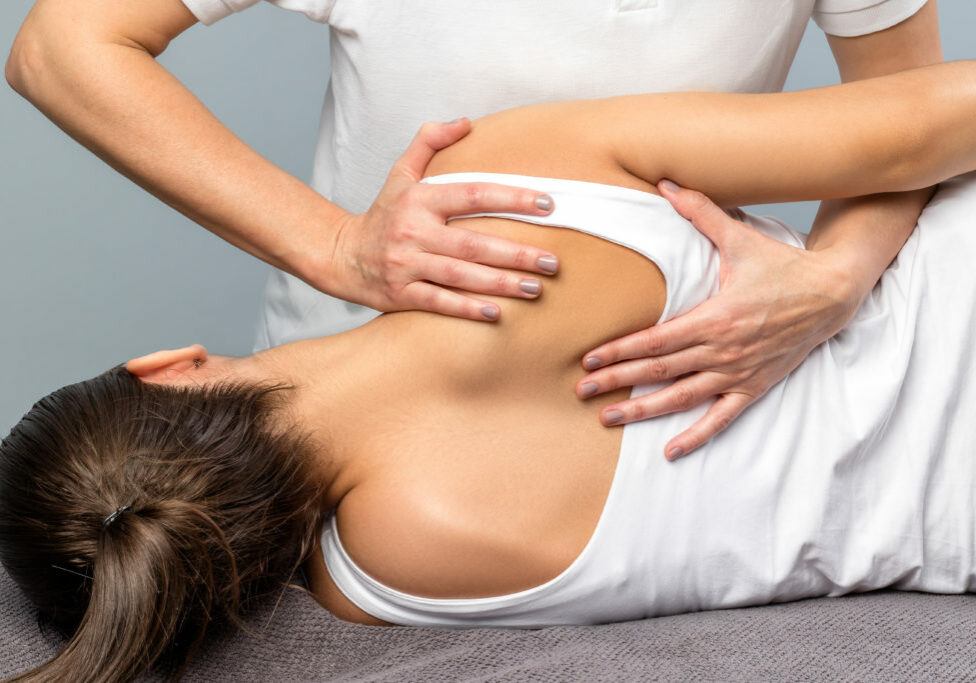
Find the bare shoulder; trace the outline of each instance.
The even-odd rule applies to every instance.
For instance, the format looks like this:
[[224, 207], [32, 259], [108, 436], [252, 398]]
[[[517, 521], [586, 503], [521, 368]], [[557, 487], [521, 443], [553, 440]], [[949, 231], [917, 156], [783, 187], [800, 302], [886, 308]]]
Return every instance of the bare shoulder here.
[[622, 169], [607, 132], [607, 122], [601, 119], [607, 100], [576, 100], [531, 105], [502, 111], [473, 120], [472, 131], [460, 141], [437, 153], [427, 169], [428, 175], [459, 172], [485, 172], [543, 176], [618, 185], [646, 191], [654, 188]]

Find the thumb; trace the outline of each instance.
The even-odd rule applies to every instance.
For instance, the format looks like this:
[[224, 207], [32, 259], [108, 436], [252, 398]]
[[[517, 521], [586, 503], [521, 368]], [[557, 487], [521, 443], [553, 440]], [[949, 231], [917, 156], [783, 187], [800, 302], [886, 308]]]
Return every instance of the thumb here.
[[418, 181], [422, 178], [427, 166], [437, 151], [450, 145], [467, 135], [471, 128], [471, 122], [466, 118], [461, 118], [448, 123], [434, 122], [424, 123], [403, 154], [396, 163], [393, 170], [407, 176], [414, 182]]
[[668, 179], [662, 179], [658, 184], [658, 188], [664, 198], [668, 200], [677, 213], [689, 221], [722, 252], [732, 239], [742, 231], [744, 224], [731, 218], [728, 214], [700, 192], [683, 188]]

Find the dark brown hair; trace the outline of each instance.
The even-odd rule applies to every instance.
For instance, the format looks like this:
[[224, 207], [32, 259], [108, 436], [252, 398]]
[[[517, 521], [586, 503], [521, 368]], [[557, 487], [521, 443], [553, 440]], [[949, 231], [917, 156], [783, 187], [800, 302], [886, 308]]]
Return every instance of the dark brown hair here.
[[15, 581], [39, 609], [40, 617], [70, 638], [63, 650], [50, 661], [14, 680], [126, 681], [159, 662], [167, 663], [167, 673], [178, 677], [208, 629], [239, 625], [242, 611], [259, 599], [281, 591], [308, 553], [321, 515], [322, 482], [316, 477], [306, 437], [273, 421], [288, 390], [280, 387], [231, 385], [187, 389], [145, 384], [119, 367], [90, 380], [62, 388], [38, 402], [0, 445], [0, 559]]

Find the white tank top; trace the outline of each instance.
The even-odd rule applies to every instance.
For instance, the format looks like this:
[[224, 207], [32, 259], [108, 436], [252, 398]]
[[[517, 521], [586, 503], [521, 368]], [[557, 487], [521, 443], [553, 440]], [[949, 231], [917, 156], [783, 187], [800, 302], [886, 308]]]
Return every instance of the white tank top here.
[[[321, 65], [323, 82], [329, 80], [320, 120], [310, 187], [350, 213], [366, 212], [394, 164], [424, 121], [449, 121], [463, 115], [473, 119], [505, 109], [536, 103], [654, 92], [685, 91], [767, 92], [780, 90], [811, 17], [827, 32], [842, 36], [862, 35], [888, 28], [912, 15], [926, 0], [711, 0], [351, 0], [269, 0], [274, 4], [329, 25], [330, 61]], [[297, 278], [274, 269], [268, 283], [255, 351], [290, 341], [332, 334], [366, 323], [378, 312], [324, 295]], [[182, 0], [206, 24], [256, 4], [257, 0]], [[301, 64], [295, 72], [305, 74], [310, 65]]]
[[[604, 508], [588, 545], [565, 571], [545, 584], [518, 593], [479, 599], [436, 599], [413, 596], [384, 586], [357, 567], [341, 545], [334, 518], [323, 526], [322, 545], [326, 566], [338, 588], [359, 608], [385, 621], [407, 625], [532, 627], [617, 621], [706, 609], [732, 607], [890, 587], [938, 592], [960, 592], [976, 588], [976, 518], [972, 503], [976, 490], [976, 426], [956, 412], [976, 404], [976, 390], [967, 345], [976, 326], [976, 276], [970, 262], [976, 247], [970, 216], [976, 215], [976, 183], [970, 178], [947, 184], [925, 212], [918, 229], [851, 324], [838, 336], [817, 348], [797, 370], [748, 409], [727, 430], [687, 458], [669, 464], [662, 455], [665, 442], [702, 415], [706, 407], [625, 426], [618, 463]], [[718, 290], [718, 261], [714, 247], [660, 197], [624, 188], [572, 181], [491, 174], [455, 174], [426, 181], [482, 180], [517, 185], [549, 193], [555, 200], [555, 211], [532, 222], [576, 229], [628, 247], [657, 263], [668, 284], [664, 320], [684, 312]], [[802, 236], [771, 219], [746, 218], [752, 226], [781, 241], [802, 247]], [[659, 386], [635, 386], [632, 396], [646, 394]], [[967, 281], [959, 297], [961, 268]]]

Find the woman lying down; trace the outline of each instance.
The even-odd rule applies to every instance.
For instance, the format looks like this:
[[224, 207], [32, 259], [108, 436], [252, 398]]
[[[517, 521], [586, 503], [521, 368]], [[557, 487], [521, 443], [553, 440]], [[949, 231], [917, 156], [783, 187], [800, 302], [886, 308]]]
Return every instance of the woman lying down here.
[[[478, 230], [538, 245], [561, 255], [561, 271], [539, 300], [496, 299], [504, 314], [493, 326], [421, 312], [390, 313], [345, 334], [292, 343], [244, 358], [214, 356], [199, 346], [150, 354], [42, 399], [13, 430], [0, 449], [0, 559], [46, 618], [72, 636], [62, 653], [31, 674], [43, 678], [129, 679], [166, 654], [184, 662], [209, 628], [236, 623], [242, 609], [259, 596], [278, 591], [302, 565], [316, 600], [342, 619], [371, 624], [531, 627], [596, 623], [879, 589], [959, 592], [976, 589], [974, 371], [970, 346], [976, 308], [976, 176], [943, 182], [900, 254], [851, 323], [699, 452], [671, 464], [659, 455], [666, 440], [702, 414], [693, 410], [608, 430], [598, 420], [600, 409], [623, 398], [619, 389], [584, 402], [577, 398], [584, 351], [687, 310], [717, 291], [720, 273], [715, 248], [657, 192], [676, 192], [666, 177], [707, 193], [722, 205], [847, 196], [922, 188], [976, 167], [976, 62], [942, 65], [820, 90], [774, 95], [687, 94], [639, 96], [532, 106], [479, 119], [468, 137], [436, 155], [426, 182], [478, 179], [519, 185], [551, 194], [556, 209], [535, 224], [498, 216], [457, 219]], [[750, 226], [785, 244], [801, 248], [803, 237], [773, 221], [742, 216]]]

